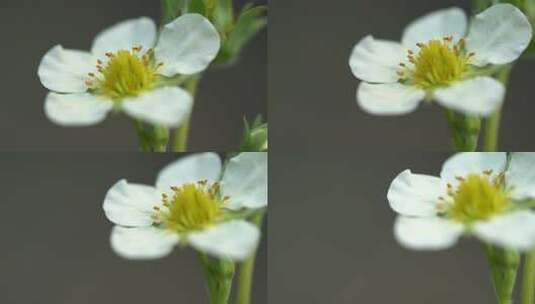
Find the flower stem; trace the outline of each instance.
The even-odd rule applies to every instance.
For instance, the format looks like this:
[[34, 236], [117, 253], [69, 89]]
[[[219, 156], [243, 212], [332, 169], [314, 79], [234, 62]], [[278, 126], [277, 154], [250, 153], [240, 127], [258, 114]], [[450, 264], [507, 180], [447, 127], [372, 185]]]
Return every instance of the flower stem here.
[[232, 283], [235, 270], [235, 266], [232, 261], [223, 259], [221, 260], [212, 259], [203, 253], [198, 253], [203, 267], [209, 293], [210, 304], [228, 304], [232, 288]]
[[[174, 143], [173, 152], [185, 152], [187, 148], [190, 126], [190, 121], [191, 117], [187, 117], [179, 128], [175, 130]], [[185, 81], [185, 88], [191, 95], [194, 101], [195, 98], [200, 78], [200, 76], [194, 76], [189, 79]]]
[[137, 133], [139, 139], [139, 143], [141, 151], [146, 152], [166, 152], [169, 139], [169, 131], [166, 127], [155, 126], [141, 122], [142, 121], [135, 121], [135, 125]]
[[[253, 282], [253, 278], [254, 270], [256, 255], [256, 251], [240, 265], [239, 279], [238, 284], [237, 304], [251, 304], [251, 293]], [[263, 222], [265, 214], [265, 210], [258, 210], [253, 216], [251, 222], [261, 229]]]
[[452, 136], [452, 140], [455, 147], [456, 151], [463, 152], [476, 151], [478, 143], [479, 135], [481, 126], [481, 122], [480, 118], [476, 117], [467, 116], [463, 114], [455, 112], [451, 110], [446, 109], [446, 114], [449, 124]]
[[489, 152], [497, 151], [498, 145], [499, 128], [501, 119], [501, 105], [500, 108], [495, 111], [487, 120], [485, 124], [485, 128], [484, 151]]
[[[485, 132], [484, 147], [484, 151], [488, 152], [497, 151], [498, 147], [499, 127], [500, 129], [501, 116], [502, 106], [500, 106], [487, 120], [485, 124]], [[498, 80], [506, 87], [508, 83], [509, 77], [512, 69], [512, 65], [505, 65], [495, 75]]]
[[486, 247], [486, 252], [491, 270], [492, 281], [499, 304], [512, 304], [513, 302], [512, 298], [519, 264], [520, 260], [520, 256], [518, 252], [514, 250], [504, 249], [487, 244]]
[[523, 279], [522, 300], [522, 304], [535, 304], [535, 250], [526, 255], [525, 264], [524, 262]]

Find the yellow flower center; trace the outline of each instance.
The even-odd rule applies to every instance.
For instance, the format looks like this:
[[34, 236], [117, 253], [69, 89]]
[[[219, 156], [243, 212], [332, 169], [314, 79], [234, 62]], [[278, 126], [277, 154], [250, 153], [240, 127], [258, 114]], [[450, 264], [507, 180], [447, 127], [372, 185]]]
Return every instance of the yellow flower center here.
[[491, 181], [490, 172], [481, 175], [473, 174], [469, 175], [465, 178], [459, 178], [460, 183], [456, 191], [451, 190], [451, 186], [449, 186], [448, 194], [451, 198], [452, 202], [445, 211], [446, 216], [463, 223], [469, 223], [480, 220], [487, 220], [506, 211], [509, 207], [510, 201], [508, 192], [503, 189], [503, 173], [495, 179]]
[[98, 59], [97, 66], [98, 74], [89, 73], [89, 79], [85, 82], [90, 90], [98, 94], [115, 100], [138, 95], [143, 92], [151, 89], [157, 76], [157, 71], [161, 66], [161, 64], [156, 64], [154, 60], [154, 51], [151, 49], [142, 54], [141, 47], [135, 47], [130, 50], [120, 50], [114, 53], [107, 53], [108, 60], [105, 65]]
[[418, 43], [419, 52], [416, 54], [411, 50], [408, 51], [408, 59], [409, 63], [400, 63], [401, 70], [398, 73], [401, 82], [406, 82], [425, 90], [448, 85], [463, 78], [468, 70], [469, 65], [474, 53], [467, 54], [464, 50], [464, 39], [460, 39], [458, 43], [452, 44], [453, 37], [446, 37], [441, 40], [434, 39], [426, 43]]
[[202, 181], [195, 184], [186, 184], [180, 187], [172, 187], [172, 197], [162, 194], [163, 207], [154, 207], [155, 212], [153, 218], [155, 225], [162, 225], [166, 229], [181, 233], [202, 230], [215, 224], [223, 217], [223, 205], [228, 198], [219, 199], [219, 184], [216, 183], [209, 187], [206, 181]]

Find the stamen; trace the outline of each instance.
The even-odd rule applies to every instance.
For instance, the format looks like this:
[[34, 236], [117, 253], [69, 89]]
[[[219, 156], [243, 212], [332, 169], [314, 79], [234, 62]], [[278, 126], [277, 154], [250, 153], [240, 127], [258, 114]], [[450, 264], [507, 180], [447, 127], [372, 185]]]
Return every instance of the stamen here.
[[142, 92], [151, 89], [157, 76], [157, 70], [162, 66], [154, 62], [154, 52], [151, 48], [142, 54], [143, 46], [135, 46], [128, 50], [120, 50], [116, 52], [105, 52], [107, 58], [106, 62], [100, 59], [96, 61], [96, 69], [100, 75], [92, 73], [89, 76], [97, 81], [87, 88], [96, 89], [95, 92], [115, 100], [119, 101], [126, 97], [139, 95]]
[[218, 199], [219, 195], [219, 184], [215, 183], [209, 187], [207, 180], [203, 180], [190, 184], [186, 184], [180, 187], [173, 186], [171, 188], [174, 193], [171, 198], [162, 193], [163, 205], [168, 208], [164, 210], [157, 206], [153, 208], [157, 216], [164, 228], [179, 232], [188, 232], [202, 229], [213, 224], [222, 218], [222, 205], [230, 199], [226, 195], [222, 200]]
[[400, 80], [410, 85], [413, 85], [423, 89], [432, 89], [436, 87], [448, 85], [453, 82], [461, 80], [467, 71], [470, 60], [474, 55], [472, 53], [467, 54], [464, 49], [465, 40], [461, 38], [454, 44], [453, 36], [449, 35], [438, 39], [431, 40], [426, 43], [418, 42], [416, 45], [418, 49], [417, 54], [411, 49], [407, 50], [407, 60], [412, 64], [409, 66], [400, 64], [405, 77]]

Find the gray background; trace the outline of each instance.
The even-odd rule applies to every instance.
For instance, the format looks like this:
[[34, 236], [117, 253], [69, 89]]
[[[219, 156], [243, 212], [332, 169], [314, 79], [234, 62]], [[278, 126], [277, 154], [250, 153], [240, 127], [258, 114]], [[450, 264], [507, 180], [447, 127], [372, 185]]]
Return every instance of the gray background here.
[[[5, 153], [0, 156], [2, 199], [0, 206], [0, 238], [2, 242], [0, 253], [0, 302], [14, 304], [61, 304], [130, 303], [134, 304], [159, 303], [180, 303], [197, 304], [208, 303], [205, 297], [204, 280], [196, 255], [192, 249], [176, 250], [167, 258], [149, 262], [134, 262], [122, 259], [113, 254], [109, 244], [109, 235], [113, 225], [105, 218], [101, 206], [106, 191], [119, 179], [126, 178], [133, 182], [153, 184], [159, 170], [179, 156], [133, 153]], [[266, 275], [267, 271], [266, 246], [265, 241], [259, 250], [253, 299], [255, 304], [265, 304], [267, 295]]]
[[[436, 9], [457, 6], [469, 9], [469, 1], [439, 0], [389, 0], [323, 1], [285, 0], [270, 2], [269, 70], [270, 114], [275, 123], [271, 125], [272, 147], [286, 151], [325, 150], [335, 149], [345, 151], [359, 152], [363, 149], [374, 151], [391, 150], [399, 151], [412, 150], [419, 151], [426, 150], [443, 151], [451, 148], [447, 123], [443, 113], [438, 105], [422, 106], [415, 112], [407, 116], [389, 117], [370, 116], [361, 111], [357, 105], [355, 95], [358, 82], [351, 73], [348, 64], [349, 56], [353, 47], [360, 39], [369, 34], [379, 38], [399, 41], [404, 26], [417, 17]], [[505, 106], [501, 149], [510, 151], [535, 149], [535, 142], [531, 133], [535, 104], [532, 99], [534, 60], [522, 62], [514, 69]]]
[[464, 239], [452, 249], [432, 252], [420, 252], [403, 249], [394, 239], [392, 230], [395, 214], [390, 208], [386, 199], [386, 192], [393, 178], [403, 170], [410, 169], [417, 173], [438, 175], [443, 162], [449, 155], [444, 153], [368, 152], [356, 154], [340, 151], [323, 153], [316, 151], [291, 154], [271, 153], [270, 192], [270, 213], [272, 222], [269, 227], [269, 271], [268, 280], [270, 303], [337, 304], [376, 303], [425, 304], [451, 304], [496, 303], [492, 289], [483, 245], [474, 239]]
[[[88, 50], [94, 37], [99, 31], [122, 20], [146, 15], [158, 21], [160, 14], [160, 1], [126, 0], [99, 0], [87, 1], [49, 0], [45, 1], [9, 0], [2, 2], [0, 35], [3, 39], [2, 52], [2, 75], [1, 79], [2, 105], [0, 113], [0, 149], [35, 150], [137, 150], [137, 138], [131, 122], [123, 115], [108, 118], [105, 122], [94, 127], [72, 128], [59, 127], [49, 122], [42, 111], [47, 90], [41, 86], [37, 76], [37, 68], [42, 57], [53, 45], [60, 44], [67, 48]], [[252, 119], [258, 114], [266, 116], [267, 104], [266, 77], [267, 71], [266, 30], [247, 47], [239, 64], [227, 69], [213, 70], [205, 74], [195, 106], [190, 151], [233, 150], [238, 147], [242, 131], [244, 115]], [[266, 3], [262, 0], [255, 3]], [[235, 1], [242, 4], [246, 1]]]

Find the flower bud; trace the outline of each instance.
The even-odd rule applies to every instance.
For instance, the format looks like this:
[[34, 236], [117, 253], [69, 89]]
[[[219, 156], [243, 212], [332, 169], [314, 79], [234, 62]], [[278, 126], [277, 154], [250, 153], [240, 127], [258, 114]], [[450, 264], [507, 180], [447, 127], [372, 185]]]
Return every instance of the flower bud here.
[[263, 122], [262, 117], [258, 116], [251, 125], [249, 124], [246, 119], [244, 121], [245, 127], [243, 135], [242, 143], [240, 151], [245, 152], [268, 152], [268, 124]]

